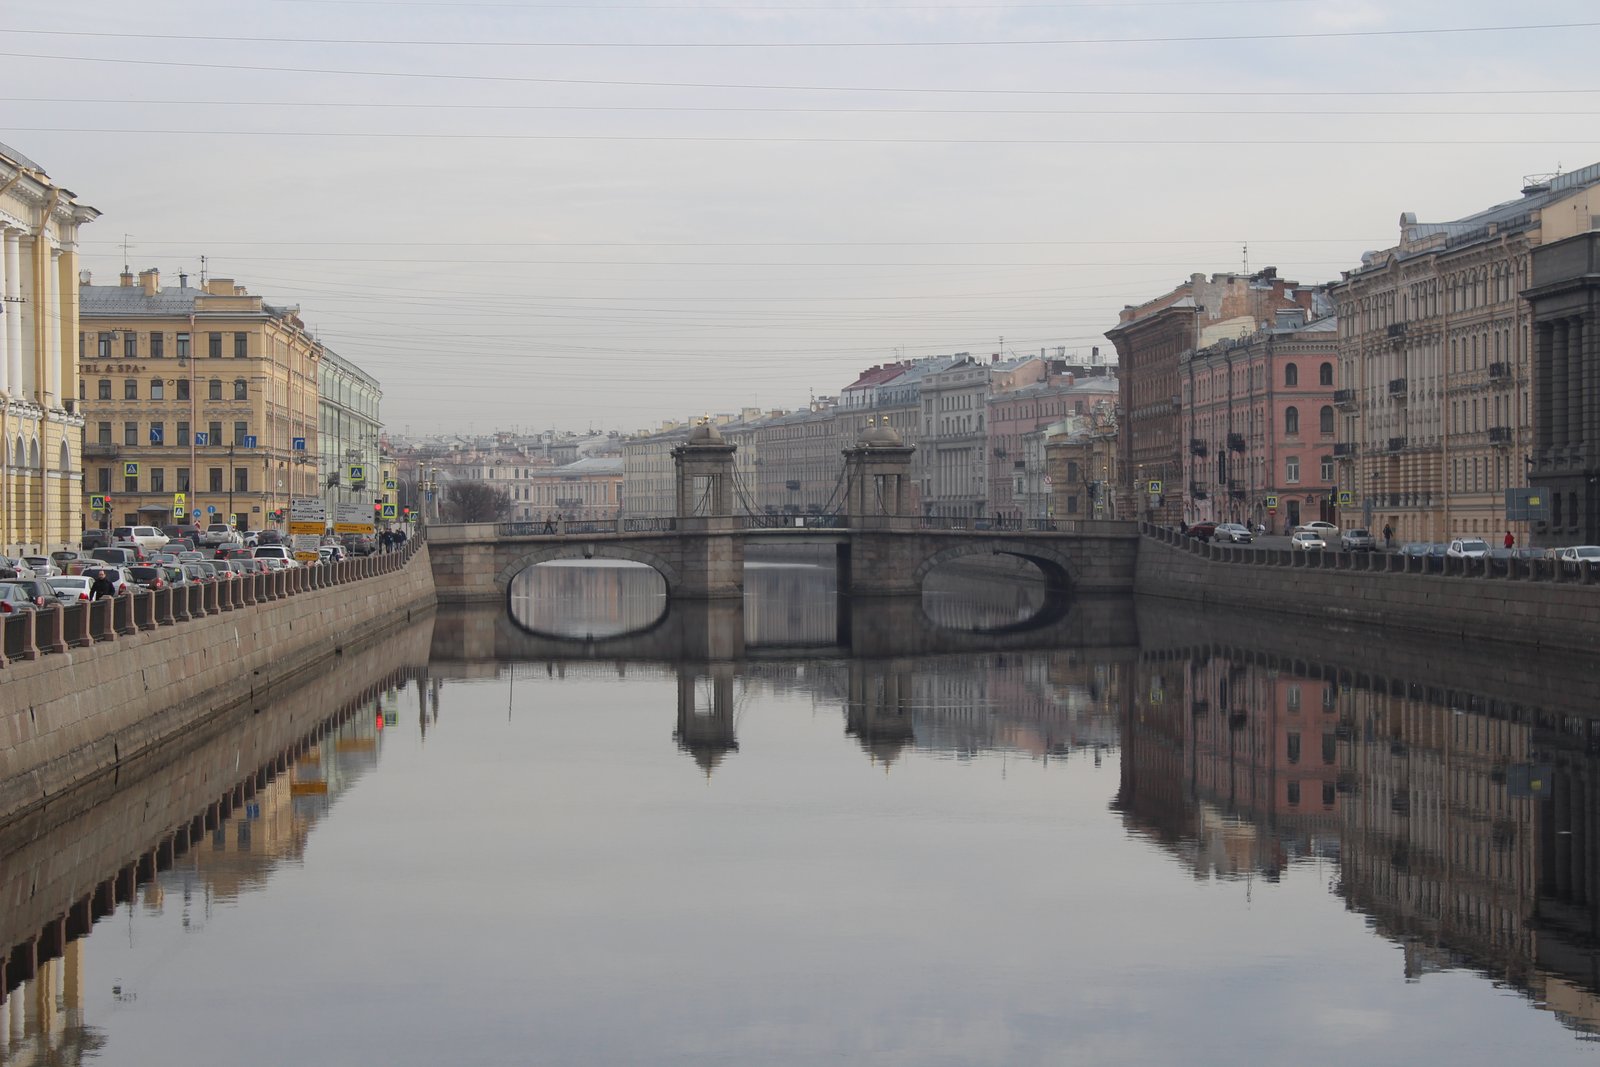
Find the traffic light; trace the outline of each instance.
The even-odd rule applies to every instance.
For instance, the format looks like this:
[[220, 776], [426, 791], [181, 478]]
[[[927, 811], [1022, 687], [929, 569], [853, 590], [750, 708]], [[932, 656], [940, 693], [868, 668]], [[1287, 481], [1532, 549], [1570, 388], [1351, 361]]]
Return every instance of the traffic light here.
[[402, 517], [408, 519], [411, 513], [411, 509], [408, 507], [404, 507], [401, 509]]

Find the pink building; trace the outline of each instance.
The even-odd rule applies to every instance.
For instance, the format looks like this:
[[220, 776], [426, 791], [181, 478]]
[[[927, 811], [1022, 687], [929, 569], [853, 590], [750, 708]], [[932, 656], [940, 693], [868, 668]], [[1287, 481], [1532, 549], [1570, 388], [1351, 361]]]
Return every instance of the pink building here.
[[[1183, 517], [1188, 521], [1240, 522], [1281, 533], [1312, 520], [1332, 521], [1337, 506], [1335, 393], [1337, 322], [1330, 314], [1310, 320], [1300, 307], [1276, 311], [1276, 320], [1237, 340], [1225, 340], [1187, 354], [1180, 366], [1184, 430], [1188, 440]], [[1323, 292], [1315, 291], [1314, 314], [1328, 308]]]

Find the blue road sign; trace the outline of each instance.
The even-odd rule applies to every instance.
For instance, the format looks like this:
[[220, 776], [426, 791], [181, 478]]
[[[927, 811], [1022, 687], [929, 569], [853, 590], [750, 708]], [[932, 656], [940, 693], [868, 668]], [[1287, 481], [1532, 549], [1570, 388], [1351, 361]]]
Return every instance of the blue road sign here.
[[217, 509], [214, 505], [208, 505], [206, 510], [208, 514], [215, 514]]
[[244, 448], [249, 449], [253, 449], [257, 448], [257, 441], [258, 439], [256, 435], [245, 435], [242, 439]]
[[294, 437], [292, 440], [292, 446], [293, 450], [302, 451], [306, 450], [306, 437]]
[[149, 432], [150, 442], [151, 445], [158, 446], [163, 444], [164, 430], [162, 427], [152, 425]]
[[196, 432], [194, 435], [194, 443], [198, 446], [207, 446], [209, 443], [209, 433], [205, 432]]

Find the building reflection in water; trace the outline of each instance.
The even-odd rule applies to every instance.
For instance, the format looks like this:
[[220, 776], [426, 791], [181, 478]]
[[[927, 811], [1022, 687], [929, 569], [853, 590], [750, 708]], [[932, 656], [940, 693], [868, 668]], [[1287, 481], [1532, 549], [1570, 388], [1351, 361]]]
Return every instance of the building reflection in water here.
[[1444, 969], [1469, 968], [1516, 989], [1582, 1034], [1600, 1036], [1600, 906], [1595, 894], [1600, 724], [1587, 716], [1556, 713], [1403, 682], [1375, 679], [1266, 654], [1186, 651], [1142, 656], [1127, 713], [1117, 807], [1132, 830], [1160, 844], [1199, 878], [1276, 880], [1301, 867], [1320, 879], [1337, 863], [1336, 891], [1380, 933], [1402, 945], [1408, 979]]

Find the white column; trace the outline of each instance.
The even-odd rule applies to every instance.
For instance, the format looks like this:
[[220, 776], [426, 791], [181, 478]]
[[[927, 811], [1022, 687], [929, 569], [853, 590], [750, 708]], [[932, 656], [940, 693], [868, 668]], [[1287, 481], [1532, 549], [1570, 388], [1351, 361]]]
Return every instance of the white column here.
[[8, 284], [9, 273], [4, 253], [5, 239], [8, 229], [0, 225], [0, 399], [10, 395], [9, 352], [8, 336], [10, 315], [16, 310], [2, 300], [9, 293]]
[[46, 370], [42, 391], [52, 398], [54, 407], [59, 408], [64, 406], [61, 392], [62, 318], [59, 259], [59, 249], [49, 249], [46, 285], [48, 304], [45, 315], [47, 345], [45, 354]]
[[8, 365], [8, 378], [11, 395], [20, 397], [23, 389], [22, 362], [22, 307], [20, 302], [21, 288], [20, 233], [13, 229], [6, 229], [3, 236], [5, 269], [5, 294], [7, 298], [7, 307], [4, 319]]

